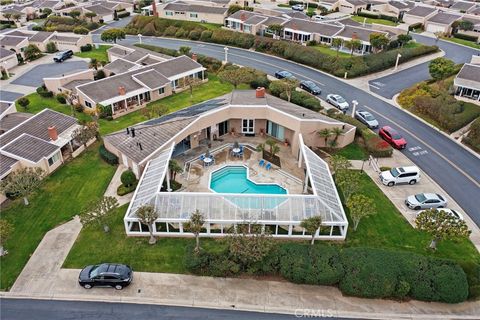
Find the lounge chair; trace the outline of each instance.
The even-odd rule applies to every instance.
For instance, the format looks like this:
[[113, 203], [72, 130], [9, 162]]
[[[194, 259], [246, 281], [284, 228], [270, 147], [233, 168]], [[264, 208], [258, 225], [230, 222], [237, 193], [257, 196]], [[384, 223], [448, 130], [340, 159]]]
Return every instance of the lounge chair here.
[[265, 165], [265, 160], [263, 159], [262, 158], [259, 162], [259, 166], [262, 167]]
[[265, 167], [265, 168], [267, 171], [271, 169], [272, 166], [271, 163], [267, 163]]

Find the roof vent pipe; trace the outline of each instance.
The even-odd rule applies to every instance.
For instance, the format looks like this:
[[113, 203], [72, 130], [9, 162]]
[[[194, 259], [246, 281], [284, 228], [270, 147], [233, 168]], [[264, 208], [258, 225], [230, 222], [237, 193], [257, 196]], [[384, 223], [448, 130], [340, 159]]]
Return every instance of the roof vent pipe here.
[[131, 137], [134, 138], [135, 136], [135, 128], [132, 127], [130, 130], [131, 134]]
[[126, 131], [127, 135], [131, 134], [130, 133], [130, 130], [127, 126]]

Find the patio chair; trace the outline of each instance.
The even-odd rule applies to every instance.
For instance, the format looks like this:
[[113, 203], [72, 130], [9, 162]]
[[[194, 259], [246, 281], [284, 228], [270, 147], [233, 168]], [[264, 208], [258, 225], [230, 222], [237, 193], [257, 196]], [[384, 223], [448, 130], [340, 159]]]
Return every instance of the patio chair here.
[[259, 166], [262, 167], [265, 165], [265, 160], [263, 159], [262, 158], [259, 162]]
[[267, 171], [271, 169], [272, 166], [271, 163], [267, 163], [265, 167], [265, 168]]
[[202, 155], [201, 154], [199, 158], [202, 162], [205, 158], [205, 155], [203, 154]]

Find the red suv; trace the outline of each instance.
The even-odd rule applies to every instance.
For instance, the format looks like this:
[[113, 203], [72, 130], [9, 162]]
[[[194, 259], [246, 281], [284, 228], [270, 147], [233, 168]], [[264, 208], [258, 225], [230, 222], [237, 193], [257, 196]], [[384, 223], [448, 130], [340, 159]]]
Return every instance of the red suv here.
[[405, 139], [395, 130], [388, 126], [384, 126], [379, 130], [379, 134], [381, 138], [382, 138], [393, 146], [394, 148], [399, 149], [403, 149], [406, 147], [407, 143]]

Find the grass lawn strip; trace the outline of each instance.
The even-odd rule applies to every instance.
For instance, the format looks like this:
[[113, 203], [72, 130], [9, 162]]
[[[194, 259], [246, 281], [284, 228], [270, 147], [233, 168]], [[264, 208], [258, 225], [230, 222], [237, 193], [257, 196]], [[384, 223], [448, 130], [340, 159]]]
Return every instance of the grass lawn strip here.
[[351, 19], [355, 21], [363, 24], [364, 23], [364, 19], [366, 19], [366, 24], [380, 24], [390, 26], [396, 26], [399, 24], [389, 20], [383, 19], [366, 18], [361, 16], [351, 16]]
[[78, 213], [91, 201], [102, 197], [114, 173], [116, 168], [107, 164], [99, 157], [98, 148], [100, 143], [96, 142], [77, 158], [65, 164], [46, 179], [41, 189], [36, 194], [29, 197], [30, 203], [28, 207], [24, 206], [22, 199], [17, 199], [7, 208], [1, 211], [2, 218], [12, 223], [14, 227], [14, 231], [6, 242], [4, 247], [10, 252], [7, 256], [0, 258], [1, 266], [0, 289], [5, 290], [12, 286], [15, 280], [47, 231], [69, 220]]
[[97, 49], [94, 47], [91, 51], [79, 52], [75, 53], [74, 55], [81, 58], [87, 58], [91, 59], [94, 58], [98, 60], [96, 61], [103, 61], [108, 62], [108, 57], [107, 50], [112, 46], [108, 45], [99, 45]]

